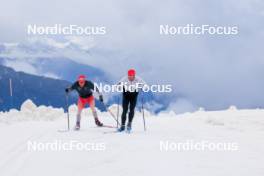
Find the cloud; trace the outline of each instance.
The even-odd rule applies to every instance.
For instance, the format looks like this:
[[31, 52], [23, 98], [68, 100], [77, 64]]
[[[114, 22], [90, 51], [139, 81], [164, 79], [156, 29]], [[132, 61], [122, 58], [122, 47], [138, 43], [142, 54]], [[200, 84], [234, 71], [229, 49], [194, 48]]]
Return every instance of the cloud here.
[[57, 75], [53, 73], [47, 72], [48, 73], [39, 74], [42, 76], [48, 77], [49, 78], [60, 79], [62, 78]]
[[12, 68], [16, 71], [19, 71], [35, 75], [49, 77], [49, 78], [60, 79], [60, 77], [59, 76], [55, 74], [50, 72], [46, 72], [44, 73], [36, 68], [36, 67], [29, 62], [28, 62], [21, 60], [6, 60], [4, 64], [4, 65]]
[[20, 71], [25, 72], [31, 74], [37, 75], [38, 74], [36, 68], [29, 63], [17, 61], [8, 61], [4, 64], [7, 66], [12, 68], [16, 71]]
[[[245, 0], [241, 1], [231, 0], [210, 1], [206, 0], [201, 3], [195, 0], [183, 1], [167, 0], [158, 2], [137, 0], [133, 1], [109, 0], [110, 1], [94, 0], [83, 1], [79, 0], [66, 2], [61, 0], [55, 1], [48, 0], [44, 2], [29, 0], [22, 1], [16, 0], [4, 1], [0, 9], [0, 23], [1, 31], [0, 42], [18, 42], [29, 39], [25, 31], [27, 24], [34, 24], [51, 25], [55, 24], [100, 25], [106, 25], [107, 35], [103, 36], [95, 36], [91, 38], [69, 37], [65, 39], [89, 53], [78, 50], [63, 50], [59, 53], [83, 63], [89, 64], [104, 69], [118, 79], [125, 74], [127, 69], [131, 67], [136, 68], [140, 76], [150, 83], [171, 83], [174, 87], [174, 93], [185, 95], [193, 104], [211, 109], [217, 109], [226, 108], [231, 104], [237, 105], [239, 108], [264, 106], [264, 83], [261, 75], [264, 75], [264, 65], [262, 44], [264, 37], [263, 27], [264, 1]], [[159, 24], [184, 25], [189, 23], [219, 25], [238, 25], [240, 33], [236, 36], [159, 36]], [[59, 47], [63, 45], [56, 39], [54, 45]]]
[[196, 105], [192, 104], [189, 100], [181, 98], [176, 101], [170, 104], [168, 108], [166, 109], [171, 110], [172, 110], [177, 114], [183, 113], [186, 112], [193, 112], [197, 110], [199, 108]]

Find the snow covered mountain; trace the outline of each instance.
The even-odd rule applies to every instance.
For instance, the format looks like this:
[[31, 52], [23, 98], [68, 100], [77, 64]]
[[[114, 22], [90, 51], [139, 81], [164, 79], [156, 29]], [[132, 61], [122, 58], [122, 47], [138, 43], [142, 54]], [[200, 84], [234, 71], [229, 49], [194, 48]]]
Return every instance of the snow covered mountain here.
[[31, 37], [24, 41], [19, 43], [1, 43], [0, 46], [0, 54], [3, 56], [24, 58], [27, 57], [48, 56], [52, 57], [60, 55], [60, 56], [65, 55], [70, 56], [70, 54], [74, 54], [73, 55], [78, 53], [78, 57], [79, 56], [81, 52], [83, 54], [87, 57], [85, 54], [89, 54], [90, 50], [93, 46], [93, 42], [90, 38], [66, 37], [60, 40], [54, 39], [55, 38], [43, 37]]
[[86, 74], [91, 79], [95, 81], [100, 80], [103, 82], [109, 81], [110, 77], [106, 72], [89, 64], [90, 61], [94, 59], [90, 53], [91, 44], [89, 40], [84, 42], [78, 38], [74, 38], [64, 39], [64, 41], [58, 41], [54, 39], [48, 38], [42, 37], [44, 38], [30, 38], [24, 42], [18, 43], [0, 43], [0, 64], [13, 68], [17, 71], [22, 71], [31, 74], [55, 78], [58, 78], [70, 81], [75, 81], [77, 76], [81, 73]]
[[87, 64], [92, 58], [89, 53], [90, 49], [86, 43], [83, 47], [78, 41], [72, 40], [68, 40], [63, 42], [59, 42], [50, 38], [31, 38], [26, 41], [19, 43], [4, 43], [0, 44], [0, 64], [13, 68], [17, 71], [21, 71], [32, 74], [49, 77], [63, 79], [71, 81], [75, 80], [77, 75], [82, 72], [86, 74], [90, 77], [90, 79], [107, 81], [109, 78], [105, 72], [91, 65]]
[[[142, 113], [136, 112], [132, 134], [120, 133], [112, 133], [116, 129], [95, 127], [90, 109], [85, 109], [82, 121], [82, 127], [80, 131], [60, 132], [59, 129], [65, 129], [67, 125], [66, 116], [62, 109], [35, 105], [29, 100], [22, 105], [21, 111], [13, 110], [7, 113], [0, 113], [0, 136], [1, 140], [0, 147], [0, 175], [38, 176], [56, 175], [70, 176], [74, 175], [83, 176], [88, 175], [99, 176], [106, 175], [110, 176], [123, 175], [129, 176], [142, 175], [169, 175], [174, 174], [188, 176], [225, 176], [229, 175], [240, 176], [260, 176], [264, 174], [263, 167], [264, 143], [263, 137], [264, 133], [264, 126], [263, 119], [264, 113], [263, 109], [247, 110], [238, 110], [233, 107], [227, 110], [206, 112], [202, 110], [178, 115], [172, 112], [155, 115], [145, 112], [147, 128], [147, 132], [143, 132]], [[105, 124], [114, 125], [116, 124], [107, 112], [98, 112], [99, 117]], [[77, 107], [73, 105], [70, 109], [70, 121], [73, 128]], [[112, 112], [117, 113], [117, 105], [110, 106]], [[77, 144], [70, 149], [62, 146], [72, 144]]]
[[[66, 38], [60, 41], [55, 39], [42, 37], [43, 38], [30, 38], [26, 41], [19, 43], [4, 43], [0, 44], [0, 64], [12, 68], [16, 71], [21, 71], [29, 74], [64, 80], [74, 82], [79, 74], [85, 74], [89, 79], [98, 83], [108, 83], [112, 84], [118, 81], [112, 74], [91, 64], [100, 63], [100, 57], [112, 57], [113, 55], [102, 49], [95, 48], [93, 41], [88, 39], [72, 37]], [[159, 96], [152, 93], [147, 93], [143, 95], [146, 102], [147, 100], [146, 108], [151, 109], [151, 111], [156, 112], [167, 109], [170, 105], [179, 95], [166, 95]], [[109, 99], [109, 104], [117, 103], [119, 97], [115, 96], [111, 96]], [[116, 63], [110, 62], [110, 66]], [[123, 76], [122, 74], [119, 79]]]
[[[54, 107], [65, 107], [65, 88], [72, 84], [67, 81], [58, 79], [50, 78], [28, 74], [23, 72], [16, 72], [11, 68], [0, 65], [0, 85], [1, 89], [0, 94], [0, 111], [5, 111], [11, 108], [19, 108], [23, 102], [27, 99], [31, 99], [38, 105], [46, 105], [46, 106], [50, 105]], [[76, 102], [76, 94], [69, 98], [71, 103]], [[12, 90], [13, 97], [10, 96], [10, 86], [9, 82], [10, 78], [12, 81]], [[103, 109], [103, 105], [102, 105], [96, 100], [97, 106], [101, 109]]]
[[88, 65], [80, 64], [69, 59], [65, 58], [19, 58], [21, 59], [13, 58], [1, 58], [0, 56], [0, 64], [3, 65], [10, 67], [17, 71], [22, 71], [26, 73], [53, 78], [67, 80], [72, 82], [75, 81], [79, 74], [86, 74], [91, 80], [96, 81], [109, 82], [110, 78], [110, 77], [106, 75], [106, 73], [99, 69]]

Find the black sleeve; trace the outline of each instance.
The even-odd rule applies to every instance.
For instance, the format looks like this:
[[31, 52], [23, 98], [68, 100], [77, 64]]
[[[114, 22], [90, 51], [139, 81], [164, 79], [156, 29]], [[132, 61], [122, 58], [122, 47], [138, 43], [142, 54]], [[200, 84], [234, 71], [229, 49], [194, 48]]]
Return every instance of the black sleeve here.
[[90, 89], [94, 90], [95, 86], [93, 82], [89, 81], [87, 81], [87, 84], [89, 88]]
[[72, 85], [70, 88], [70, 90], [76, 90], [78, 86], [78, 82], [77, 81], [73, 84]]
[[96, 92], [100, 95], [100, 92], [97, 86], [95, 86], [93, 82], [89, 81], [88, 80], [89, 88]]

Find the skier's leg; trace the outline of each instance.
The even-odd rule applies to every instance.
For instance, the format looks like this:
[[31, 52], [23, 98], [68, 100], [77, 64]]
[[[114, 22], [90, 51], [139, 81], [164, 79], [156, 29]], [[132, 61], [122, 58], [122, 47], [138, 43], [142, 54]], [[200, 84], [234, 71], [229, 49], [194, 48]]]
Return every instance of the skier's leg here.
[[79, 98], [78, 103], [78, 110], [77, 115], [76, 122], [80, 122], [81, 120], [81, 114], [82, 110], [84, 107], [84, 103], [81, 98]]
[[134, 115], [134, 113], [137, 102], [137, 95], [139, 94], [133, 94], [130, 99], [129, 115], [128, 127], [132, 128], [131, 127], [132, 122]]
[[81, 114], [82, 110], [84, 107], [84, 103], [81, 98], [79, 98], [78, 103], [78, 110], [76, 120], [76, 124], [75, 129], [79, 129], [80, 128]]
[[93, 96], [92, 96], [88, 98], [88, 103], [92, 111], [93, 117], [94, 115], [95, 124], [98, 126], [103, 126], [103, 124], [99, 121], [96, 109], [95, 108], [95, 101]]
[[121, 118], [121, 125], [124, 126], [125, 126], [127, 112], [128, 110], [129, 101], [129, 97], [124, 95], [123, 96], [122, 106], [123, 110]]

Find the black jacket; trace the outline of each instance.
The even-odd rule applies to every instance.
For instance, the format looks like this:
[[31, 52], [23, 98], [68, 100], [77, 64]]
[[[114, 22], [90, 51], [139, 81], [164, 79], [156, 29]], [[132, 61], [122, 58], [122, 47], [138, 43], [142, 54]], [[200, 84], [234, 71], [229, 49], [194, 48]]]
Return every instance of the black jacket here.
[[70, 88], [70, 90], [76, 90], [81, 98], [87, 98], [93, 95], [93, 92], [94, 90], [98, 92], [99, 94], [99, 91], [94, 85], [91, 81], [87, 81], [86, 79], [84, 86], [82, 87], [81, 88], [77, 80]]

